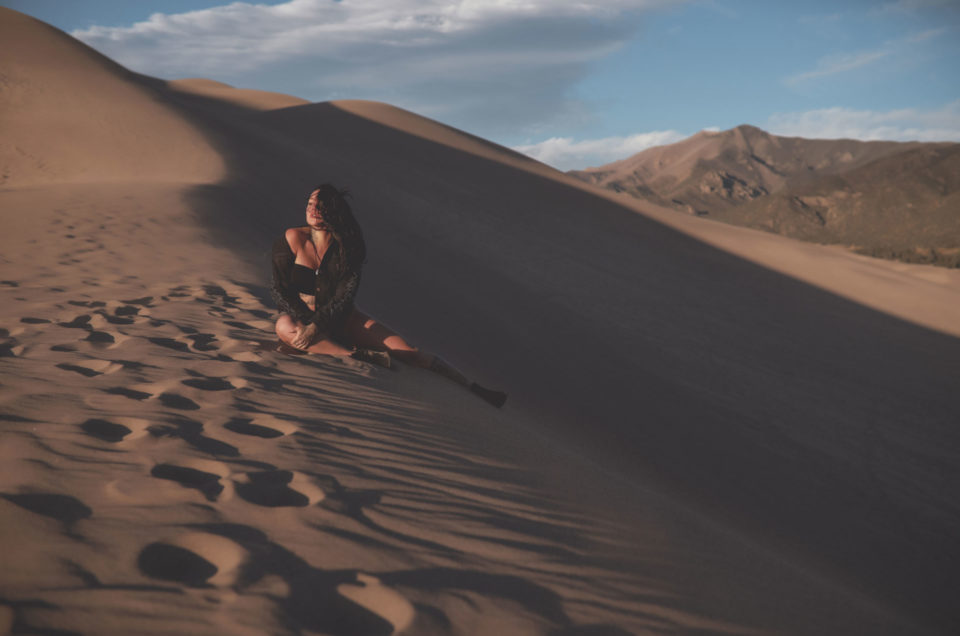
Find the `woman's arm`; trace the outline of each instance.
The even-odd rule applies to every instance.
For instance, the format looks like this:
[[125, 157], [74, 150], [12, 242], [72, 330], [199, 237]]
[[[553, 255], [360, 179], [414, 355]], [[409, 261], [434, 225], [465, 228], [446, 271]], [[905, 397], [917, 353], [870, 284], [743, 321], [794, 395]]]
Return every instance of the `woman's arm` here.
[[305, 324], [311, 322], [314, 317], [314, 313], [300, 297], [299, 293], [293, 288], [291, 278], [295, 257], [287, 238], [283, 237], [276, 240], [272, 248], [272, 257], [273, 273], [271, 291], [271, 295], [279, 310], [295, 319], [298, 323]]
[[313, 321], [320, 331], [328, 334], [335, 333], [341, 330], [346, 319], [354, 308], [354, 300], [359, 288], [360, 278], [360, 272], [358, 268], [349, 270], [339, 279], [332, 293], [327, 295], [323, 302], [318, 302]]

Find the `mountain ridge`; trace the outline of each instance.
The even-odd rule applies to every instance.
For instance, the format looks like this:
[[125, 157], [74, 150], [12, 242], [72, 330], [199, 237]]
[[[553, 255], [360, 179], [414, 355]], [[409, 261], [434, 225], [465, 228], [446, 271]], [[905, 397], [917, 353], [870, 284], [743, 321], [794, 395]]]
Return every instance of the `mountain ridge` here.
[[863, 141], [848, 139], [826, 140], [776, 136], [751, 125], [744, 124], [722, 132], [703, 131], [674, 144], [650, 148], [625, 159], [595, 168], [567, 173], [581, 180], [696, 216], [705, 216], [732, 224], [764, 230], [807, 241], [844, 245], [864, 254], [956, 267], [960, 265], [960, 224], [956, 212], [960, 185], [953, 176], [954, 154], [960, 151], [960, 144], [919, 142]]

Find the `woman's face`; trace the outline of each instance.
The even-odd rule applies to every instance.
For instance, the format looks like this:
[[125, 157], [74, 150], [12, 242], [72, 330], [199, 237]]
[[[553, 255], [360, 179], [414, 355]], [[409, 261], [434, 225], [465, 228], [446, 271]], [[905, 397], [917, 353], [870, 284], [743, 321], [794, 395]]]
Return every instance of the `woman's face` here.
[[328, 230], [330, 229], [325, 220], [323, 212], [323, 204], [319, 199], [318, 195], [319, 191], [314, 191], [308, 200], [306, 211], [306, 219], [307, 225], [313, 229], [320, 230]]

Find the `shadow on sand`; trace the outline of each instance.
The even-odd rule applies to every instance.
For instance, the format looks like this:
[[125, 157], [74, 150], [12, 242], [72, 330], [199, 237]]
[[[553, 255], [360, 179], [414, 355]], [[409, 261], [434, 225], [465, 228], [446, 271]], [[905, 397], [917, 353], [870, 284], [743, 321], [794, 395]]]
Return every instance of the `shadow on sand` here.
[[[954, 591], [955, 564], [960, 561], [960, 430], [956, 427], [960, 396], [956, 388], [960, 340], [910, 324], [728, 254], [573, 185], [518, 166], [519, 159], [501, 162], [361, 117], [328, 102], [259, 113], [193, 95], [165, 93], [209, 137], [229, 163], [230, 177], [218, 186], [196, 188], [191, 199], [215, 238], [266, 265], [266, 248], [282, 228], [299, 223], [306, 193], [320, 180], [351, 186], [371, 254], [359, 303], [415, 342], [447, 356], [477, 378], [508, 390], [512, 406], [534, 414], [550, 432], [630, 481], [652, 479], [755, 538], [941, 628], [960, 626]], [[427, 585], [444, 574], [391, 574]]]

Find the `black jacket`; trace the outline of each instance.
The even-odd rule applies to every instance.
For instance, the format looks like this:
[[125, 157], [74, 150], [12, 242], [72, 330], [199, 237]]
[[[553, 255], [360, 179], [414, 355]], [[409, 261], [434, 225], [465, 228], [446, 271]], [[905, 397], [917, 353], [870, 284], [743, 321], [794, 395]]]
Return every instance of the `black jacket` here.
[[285, 237], [281, 237], [273, 243], [272, 252], [273, 273], [271, 294], [280, 311], [290, 316], [299, 323], [315, 323], [323, 335], [336, 335], [341, 331], [346, 319], [354, 308], [354, 300], [360, 283], [360, 266], [350, 267], [344, 260], [338, 243], [335, 239], [327, 249], [315, 280], [315, 311], [311, 311], [293, 285], [291, 280], [295, 257]]

